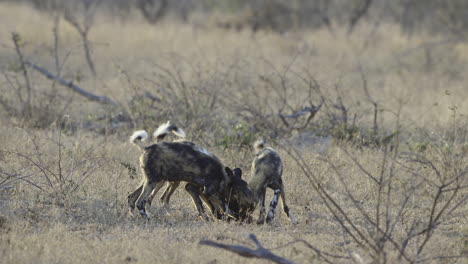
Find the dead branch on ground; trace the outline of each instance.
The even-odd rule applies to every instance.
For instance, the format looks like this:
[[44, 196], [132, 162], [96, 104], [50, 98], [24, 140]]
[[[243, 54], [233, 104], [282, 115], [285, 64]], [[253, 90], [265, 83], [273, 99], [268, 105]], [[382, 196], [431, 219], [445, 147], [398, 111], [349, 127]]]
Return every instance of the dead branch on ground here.
[[241, 256], [249, 258], [256, 258], [269, 260], [276, 263], [283, 264], [292, 264], [296, 263], [281, 257], [274, 254], [269, 250], [263, 247], [254, 234], [249, 234], [248, 238], [254, 242], [257, 248], [253, 249], [244, 246], [236, 245], [231, 245], [223, 244], [208, 240], [202, 240], [198, 243], [201, 245], [206, 245], [222, 249], [233, 252]]
[[39, 72], [49, 79], [57, 81], [60, 84], [71, 89], [75, 92], [79, 94], [92, 101], [95, 101], [100, 103], [107, 104], [115, 106], [119, 106], [119, 104], [113, 100], [106, 96], [99, 96], [86, 91], [77, 85], [72, 82], [74, 81], [68, 81], [60, 77], [53, 74], [47, 70], [31, 62], [26, 60], [25, 64], [29, 66], [35, 70]]

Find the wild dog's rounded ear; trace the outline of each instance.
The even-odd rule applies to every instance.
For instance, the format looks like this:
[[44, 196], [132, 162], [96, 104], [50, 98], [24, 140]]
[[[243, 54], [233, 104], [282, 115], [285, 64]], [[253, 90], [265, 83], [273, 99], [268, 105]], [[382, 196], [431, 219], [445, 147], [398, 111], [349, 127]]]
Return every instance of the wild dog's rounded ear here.
[[229, 167], [225, 167], [225, 171], [229, 177], [233, 177], [234, 176], [233, 172]]
[[235, 177], [242, 178], [242, 170], [239, 168], [235, 168], [234, 170], [233, 168], [233, 173]]

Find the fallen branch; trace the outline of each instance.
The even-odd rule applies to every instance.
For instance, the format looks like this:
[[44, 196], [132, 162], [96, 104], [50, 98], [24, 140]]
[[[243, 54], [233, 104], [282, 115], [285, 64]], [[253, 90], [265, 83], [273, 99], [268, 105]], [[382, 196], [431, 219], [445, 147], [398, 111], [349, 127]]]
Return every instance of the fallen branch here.
[[294, 262], [281, 257], [274, 254], [270, 251], [262, 246], [254, 234], [250, 234], [248, 238], [252, 240], [256, 244], [257, 248], [253, 249], [246, 247], [238, 245], [228, 245], [215, 242], [208, 240], [202, 240], [198, 243], [201, 245], [206, 245], [223, 249], [233, 252], [241, 256], [249, 258], [254, 258], [265, 259], [281, 264], [294, 264]]
[[57, 81], [60, 84], [71, 89], [75, 92], [79, 94], [92, 101], [95, 101], [100, 103], [107, 104], [115, 106], [119, 106], [119, 104], [111, 99], [105, 96], [98, 96], [86, 91], [75, 84], [71, 81], [64, 80], [64, 79], [59, 76], [57, 76], [53, 74], [47, 70], [29, 61], [25, 60], [25, 64], [29, 66], [35, 70], [39, 72], [49, 79]]

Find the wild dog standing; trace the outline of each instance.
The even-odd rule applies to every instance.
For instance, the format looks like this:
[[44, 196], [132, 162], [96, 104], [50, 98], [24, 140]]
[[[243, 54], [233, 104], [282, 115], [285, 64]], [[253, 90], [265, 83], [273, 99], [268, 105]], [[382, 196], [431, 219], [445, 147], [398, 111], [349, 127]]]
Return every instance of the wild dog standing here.
[[131, 213], [136, 206], [142, 216], [147, 216], [145, 206], [151, 193], [155, 195], [165, 182], [177, 182], [184, 181], [189, 183], [185, 187], [194, 201], [200, 216], [207, 220], [200, 197], [200, 189], [203, 188], [203, 194], [212, 204], [216, 211], [223, 212], [227, 208], [226, 203], [226, 198], [231, 180], [234, 176], [231, 170], [223, 165], [220, 161], [212, 156], [200, 151], [201, 148], [190, 142], [164, 142], [145, 147], [140, 146], [139, 143], [148, 136], [145, 131], [136, 131], [131, 138], [131, 142], [138, 146], [143, 152], [140, 158], [140, 164], [144, 178], [142, 184], [132, 193], [128, 197], [128, 201]]
[[267, 223], [273, 220], [277, 204], [280, 196], [282, 201], [284, 211], [293, 223], [296, 223], [295, 219], [290, 215], [289, 208], [286, 203], [284, 185], [282, 180], [283, 166], [282, 161], [278, 153], [273, 149], [269, 147], [265, 147], [265, 143], [263, 139], [260, 138], [254, 143], [254, 147], [256, 155], [252, 163], [251, 172], [251, 179], [248, 184], [249, 188], [253, 192], [256, 202], [261, 204], [259, 217], [256, 224], [263, 224], [265, 220], [265, 196], [267, 187], [274, 190], [274, 195], [272, 200], [270, 203], [270, 208], [266, 219]]
[[[236, 167], [232, 172], [232, 176], [228, 185], [227, 201], [227, 205], [229, 209], [227, 216], [234, 219], [243, 221], [249, 218], [251, 213], [255, 208], [255, 205], [252, 193], [248, 187], [247, 183], [242, 178], [242, 170]], [[180, 141], [187, 136], [181, 129], [173, 125], [172, 126], [169, 121], [167, 123], [162, 125], [154, 132], [153, 137], [155, 142], [159, 142], [163, 140], [167, 134], [173, 133], [179, 138], [178, 142], [189, 145], [198, 151], [209, 156], [218, 161], [221, 162], [218, 158], [207, 150], [188, 141]], [[160, 198], [161, 202], [168, 208], [170, 198], [174, 192], [179, 187], [180, 182], [169, 182], [168, 187]], [[213, 215], [214, 215], [219, 219], [223, 217], [223, 213], [216, 209], [211, 199], [202, 193], [202, 188], [198, 187], [200, 197], [210, 209]], [[157, 193], [153, 192], [150, 196], [148, 202], [150, 203]], [[189, 186], [194, 191], [196, 190], [197, 186]], [[189, 183], [186, 185], [194, 185]]]
[[[153, 142], [156, 143], [162, 142], [168, 134], [172, 133], [178, 137], [176, 141], [188, 145], [205, 154], [210, 156], [215, 159], [221, 162], [218, 158], [205, 149], [200, 147], [189, 141], [185, 141], [186, 135], [184, 131], [176, 126], [171, 124], [169, 120], [168, 122], [159, 126], [153, 134]], [[167, 187], [160, 199], [165, 207], [169, 207], [170, 198], [174, 192], [180, 184], [180, 182], [173, 181], [175, 182], [169, 182]], [[217, 211], [215, 207], [208, 197], [202, 194], [203, 188], [198, 187], [199, 189], [199, 196], [205, 203], [209, 208], [213, 214], [219, 218], [223, 217], [222, 216], [221, 212]], [[157, 191], [153, 191], [148, 199], [149, 206], [157, 193]], [[189, 182], [187, 187], [186, 185], [186, 189], [189, 188], [196, 191], [197, 186], [190, 186]], [[240, 178], [239, 170], [234, 170], [234, 176], [239, 175]], [[137, 136], [141, 131], [135, 132], [133, 137]], [[132, 143], [135, 140], [131, 139]], [[239, 181], [234, 182], [239, 184]], [[144, 140], [142, 137], [142, 141]]]
[[[158, 127], [153, 134], [153, 142], [156, 143], [161, 142], [165, 139], [168, 134], [172, 133], [178, 137], [181, 140], [186, 138], [186, 135], [184, 131], [176, 126], [171, 124], [169, 120], [165, 123]], [[169, 207], [170, 198], [174, 192], [180, 184], [180, 182], [169, 182], [166, 189], [160, 198], [160, 200], [164, 205], [165, 207]], [[148, 203], [150, 205], [155, 196], [157, 192], [153, 192], [148, 199]], [[188, 143], [194, 144], [193, 143], [186, 141]]]

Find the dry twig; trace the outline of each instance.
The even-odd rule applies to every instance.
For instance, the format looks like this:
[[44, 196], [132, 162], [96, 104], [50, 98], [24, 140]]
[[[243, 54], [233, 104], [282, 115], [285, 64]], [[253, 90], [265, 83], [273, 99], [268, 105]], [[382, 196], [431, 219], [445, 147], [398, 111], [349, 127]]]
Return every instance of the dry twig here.
[[31, 105], [32, 91], [30, 81], [27, 70], [25, 66], [26, 62], [22, 53], [20, 46], [20, 35], [16, 33], [12, 33], [12, 39], [14, 43], [16, 51], [18, 55], [20, 62], [20, 66], [23, 73], [26, 85], [27, 91], [27, 101], [26, 105], [23, 105], [23, 109], [24, 113], [28, 116], [31, 116]]
[[96, 7], [99, 5], [100, 1], [91, 1], [89, 4], [85, 3], [84, 4], [85, 11], [83, 25], [80, 25], [76, 17], [70, 9], [65, 11], [64, 19], [77, 30], [81, 37], [83, 42], [83, 46], [87, 63], [90, 70], [93, 76], [97, 75], [94, 64], [91, 54], [88, 36], [90, 30], [94, 19], [94, 15], [96, 11]]
[[244, 246], [236, 245], [229, 245], [223, 244], [208, 240], [202, 240], [198, 243], [201, 245], [206, 245], [223, 249], [233, 252], [241, 256], [249, 258], [255, 258], [266, 259], [276, 263], [283, 264], [291, 264], [296, 263], [289, 260], [276, 255], [267, 249], [263, 247], [254, 234], [250, 234], [248, 238], [254, 242], [257, 247], [256, 249], [252, 249]]

